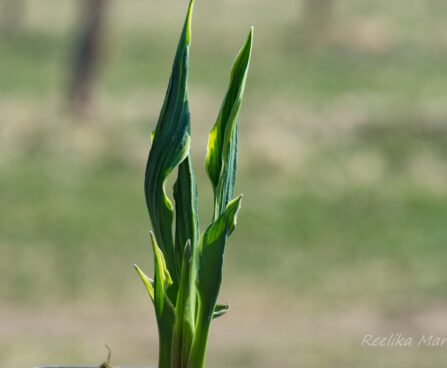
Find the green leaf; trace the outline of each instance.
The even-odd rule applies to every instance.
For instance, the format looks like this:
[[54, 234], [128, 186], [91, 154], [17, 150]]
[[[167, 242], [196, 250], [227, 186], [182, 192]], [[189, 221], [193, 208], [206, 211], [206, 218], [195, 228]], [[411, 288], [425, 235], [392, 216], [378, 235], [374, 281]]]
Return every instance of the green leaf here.
[[227, 304], [216, 304], [215, 309], [214, 307], [213, 319], [219, 318], [220, 317], [227, 313], [229, 309], [229, 305]]
[[154, 257], [154, 267], [155, 271], [154, 284], [154, 300], [156, 312], [157, 316], [161, 316], [163, 312], [166, 302], [170, 302], [167, 295], [167, 288], [173, 284], [170, 274], [167, 268], [164, 256], [161, 250], [158, 246], [155, 238], [152, 232], [150, 234], [153, 247]]
[[168, 296], [167, 291], [172, 284], [172, 280], [168, 271], [162, 251], [158, 246], [155, 238], [152, 232], [150, 234], [154, 254], [155, 272], [155, 276], [154, 280], [150, 279], [137, 265], [133, 265], [140, 276], [154, 304], [155, 308], [159, 333], [160, 345], [160, 350], [159, 355], [162, 366], [170, 367], [171, 357], [171, 352], [172, 340], [175, 318], [175, 313], [173, 305]]
[[189, 313], [188, 309], [191, 285], [191, 271], [192, 259], [191, 242], [188, 240], [184, 249], [184, 253], [182, 263], [180, 282], [175, 312], [175, 322], [173, 339], [172, 352], [173, 356], [172, 359], [174, 367], [185, 367], [188, 359], [193, 337], [193, 321], [191, 313]]
[[[195, 282], [196, 278], [197, 250], [199, 231], [197, 195], [197, 189], [195, 175], [191, 163], [191, 159], [189, 155], [179, 167], [177, 180], [174, 187], [174, 194], [176, 209], [176, 231], [175, 235], [176, 259], [180, 275], [180, 280], [177, 298], [176, 313], [176, 323], [174, 335], [173, 350], [173, 361], [178, 363], [177, 366], [182, 367], [187, 363], [193, 338], [193, 327], [195, 323], [197, 293]], [[187, 244], [184, 253], [179, 251], [184, 244]]]
[[229, 236], [234, 230], [236, 225], [237, 215], [241, 205], [241, 196], [228, 204], [224, 213], [215, 221], [210, 225], [203, 235], [199, 244], [198, 271], [197, 288], [200, 301], [199, 306], [199, 311], [197, 319], [193, 344], [188, 365], [190, 367], [203, 367], [210, 324], [214, 314], [217, 298], [221, 287], [223, 262], [226, 243]]
[[181, 272], [183, 247], [189, 240], [194, 251], [198, 241], [199, 228], [197, 194], [197, 188], [194, 170], [192, 167], [190, 155], [189, 155], [180, 165], [178, 171], [178, 177], [174, 187], [174, 194], [176, 214], [176, 226], [175, 237], [176, 261], [178, 272]]
[[225, 248], [228, 237], [233, 232], [236, 225], [238, 211], [240, 211], [242, 195], [229, 203], [224, 213], [214, 222], [209, 227], [204, 233], [199, 247], [198, 293], [199, 291], [201, 309], [206, 315], [206, 320], [211, 320], [219, 293], [222, 279], [222, 272]]
[[237, 161], [237, 143], [238, 137], [237, 120], [243, 97], [246, 80], [251, 57], [253, 38], [253, 28], [252, 28], [246, 41], [236, 59], [231, 73], [230, 84], [222, 105], [219, 115], [215, 124], [210, 133], [205, 166], [213, 187], [215, 199], [214, 208], [214, 220], [225, 211], [226, 206], [233, 196], [236, 177]]
[[151, 299], [154, 303], [155, 296], [154, 295], [154, 281], [150, 278], [142, 271], [138, 265], [134, 265], [134, 267], [142, 280]]
[[155, 303], [157, 314], [161, 316], [165, 302], [168, 298], [166, 294], [167, 289], [173, 284], [170, 274], [166, 266], [166, 263], [162, 252], [158, 246], [155, 237], [151, 231], [150, 235], [153, 248], [155, 264], [155, 280], [153, 280], [144, 273], [138, 265], [133, 265], [142, 280], [151, 299]]
[[168, 176], [188, 155], [190, 148], [190, 116], [188, 104], [187, 90], [190, 40], [191, 36], [191, 20], [194, 0], [190, 3], [185, 23], [178, 46], [166, 95], [156, 128], [152, 136], [153, 140], [146, 167], [145, 182], [145, 191], [146, 201], [155, 236], [166, 259], [167, 266], [176, 281], [178, 278], [178, 274], [176, 269], [174, 244], [172, 231], [173, 215], [173, 208], [165, 190], [165, 184]]
[[150, 234], [153, 247], [154, 257], [154, 267], [155, 271], [154, 284], [154, 302], [158, 328], [159, 332], [160, 345], [159, 360], [164, 364], [159, 366], [170, 366], [172, 357], [171, 353], [172, 349], [173, 334], [175, 319], [175, 310], [173, 305], [168, 296], [168, 289], [173, 283], [167, 267], [163, 253], [158, 246], [155, 238], [152, 232]]

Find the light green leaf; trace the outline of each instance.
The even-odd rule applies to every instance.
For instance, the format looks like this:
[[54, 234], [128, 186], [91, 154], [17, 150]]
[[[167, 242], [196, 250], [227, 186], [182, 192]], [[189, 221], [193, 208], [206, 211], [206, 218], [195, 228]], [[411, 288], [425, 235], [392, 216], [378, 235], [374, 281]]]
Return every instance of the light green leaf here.
[[230, 84], [222, 105], [219, 115], [215, 124], [210, 133], [205, 166], [213, 187], [215, 199], [214, 208], [214, 220], [225, 211], [226, 206], [233, 196], [236, 177], [237, 161], [237, 143], [238, 137], [237, 120], [243, 97], [246, 80], [251, 57], [253, 38], [253, 28], [252, 28], [246, 41], [236, 59], [231, 73]]
[[158, 246], [155, 237], [152, 232], [150, 234], [153, 247], [154, 257], [154, 267], [155, 271], [154, 284], [154, 300], [156, 312], [157, 316], [162, 316], [164, 308], [167, 301], [170, 302], [167, 295], [167, 290], [169, 286], [173, 284], [170, 274], [167, 268], [164, 256], [161, 250]]
[[175, 310], [173, 305], [168, 296], [168, 289], [173, 283], [166, 265], [164, 256], [161, 250], [158, 246], [155, 237], [151, 231], [151, 239], [153, 247], [154, 257], [154, 267], [155, 271], [154, 284], [154, 302], [160, 341], [160, 351], [159, 356], [160, 362], [168, 362], [165, 364], [170, 364], [172, 357], [172, 348], [173, 334], [175, 319]]
[[134, 265], [134, 267], [142, 280], [150, 297], [153, 302], [154, 300], [154, 281], [145, 274], [138, 265]]

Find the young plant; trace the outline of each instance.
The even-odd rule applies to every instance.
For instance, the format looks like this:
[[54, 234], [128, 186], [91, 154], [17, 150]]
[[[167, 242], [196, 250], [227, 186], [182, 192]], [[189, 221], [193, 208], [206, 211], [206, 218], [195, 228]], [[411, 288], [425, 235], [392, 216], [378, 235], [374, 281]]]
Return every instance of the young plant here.
[[[147, 277], [139, 267], [135, 266], [155, 307], [159, 336], [159, 368], [203, 368], [208, 335], [212, 320], [226, 313], [230, 307], [224, 304], [217, 304], [222, 278], [223, 257], [227, 240], [235, 228], [237, 215], [241, 205], [242, 196], [234, 197], [237, 162], [237, 146], [238, 136], [237, 119], [241, 104], [251, 56], [253, 33], [253, 28], [235, 61], [231, 74], [230, 84], [216, 122], [210, 133], [205, 167], [214, 191], [214, 209], [211, 223], [201, 235], [199, 227], [196, 181], [190, 154], [190, 117], [187, 92], [191, 22], [194, 0], [191, 0], [177, 50], [165, 99], [156, 128], [152, 134], [152, 145], [147, 163], [144, 186], [147, 206], [153, 228], [150, 235], [155, 259], [155, 275], [153, 279]], [[165, 187], [168, 176], [177, 168], [177, 179], [173, 188], [174, 206], [167, 195]]]

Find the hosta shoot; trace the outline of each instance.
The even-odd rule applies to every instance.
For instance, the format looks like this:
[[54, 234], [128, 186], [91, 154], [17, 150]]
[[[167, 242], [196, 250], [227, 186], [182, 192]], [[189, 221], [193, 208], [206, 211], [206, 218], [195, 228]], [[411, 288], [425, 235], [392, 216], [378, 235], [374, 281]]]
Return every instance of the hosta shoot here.
[[[159, 334], [159, 368], [204, 368], [208, 335], [212, 321], [228, 312], [229, 306], [217, 302], [221, 285], [225, 249], [229, 238], [236, 226], [237, 216], [241, 206], [242, 196], [234, 195], [237, 167], [238, 119], [250, 62], [253, 38], [252, 28], [235, 61], [231, 72], [229, 85], [215, 123], [210, 133], [205, 164], [205, 169], [210, 180], [214, 195], [213, 214], [209, 224], [201, 231], [199, 226], [197, 185], [190, 152], [191, 140], [191, 128], [188, 98], [188, 79], [191, 27], [194, 0], [191, 0], [176, 52], [166, 95], [156, 127], [152, 134], [152, 143], [146, 167], [144, 187], [147, 206], [153, 229], [150, 236], [154, 257], [154, 275], [151, 279], [140, 268], [135, 266], [154, 305]], [[172, 189], [173, 201], [168, 196], [167, 180], [170, 175], [176, 175], [176, 180]]]

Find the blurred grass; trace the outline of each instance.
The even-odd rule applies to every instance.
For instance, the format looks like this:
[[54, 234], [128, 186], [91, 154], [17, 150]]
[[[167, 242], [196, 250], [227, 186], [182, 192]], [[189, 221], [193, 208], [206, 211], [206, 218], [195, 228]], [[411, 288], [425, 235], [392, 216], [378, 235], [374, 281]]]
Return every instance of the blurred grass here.
[[[444, 6], [440, 1], [339, 1], [331, 42], [317, 48], [300, 43], [300, 2], [283, 0], [280, 5], [252, 0], [241, 3], [227, 0], [220, 2], [199, 2], [195, 18], [190, 91], [194, 133], [194, 159], [199, 178], [203, 227], [210, 215], [210, 187], [202, 169], [207, 134], [217, 113], [233, 58], [251, 23], [256, 27], [255, 56], [241, 119], [241, 161], [238, 188], [246, 194], [237, 232], [228, 250], [224, 298], [234, 307], [224, 323], [217, 323], [210, 344], [210, 363], [215, 367], [319, 366], [444, 367], [445, 354], [442, 350], [378, 351], [359, 347], [365, 333], [387, 334], [401, 330], [410, 334], [447, 333], [446, 294], [447, 185], [446, 118], [447, 75], [443, 70], [447, 53], [447, 24], [440, 14]], [[134, 0], [131, 4], [112, 1], [106, 55], [98, 82], [95, 108], [85, 122], [69, 116], [63, 108], [75, 23], [76, 1], [39, 0], [29, 2], [26, 27], [18, 36], [0, 39], [0, 201], [4, 214], [0, 221], [0, 311], [0, 363], [7, 366], [29, 366], [41, 363], [100, 363], [103, 341], [113, 343], [117, 361], [123, 364], [154, 362], [156, 338], [150, 306], [130, 266], [137, 261], [150, 269], [152, 263], [146, 236], [150, 226], [144, 205], [142, 180], [150, 133], [160, 109], [184, 8], [181, 2], [168, 4]]]

